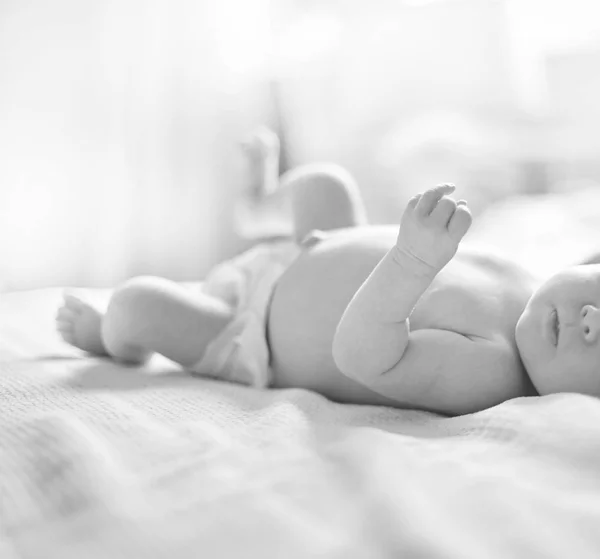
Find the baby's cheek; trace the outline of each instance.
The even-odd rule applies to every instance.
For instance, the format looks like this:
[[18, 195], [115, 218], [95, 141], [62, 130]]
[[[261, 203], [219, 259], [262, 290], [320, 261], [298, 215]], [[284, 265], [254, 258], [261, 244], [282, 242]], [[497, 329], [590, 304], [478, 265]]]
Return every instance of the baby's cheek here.
[[532, 314], [527, 308], [521, 315], [518, 320], [515, 329], [515, 337], [518, 348], [521, 353], [527, 352], [531, 343], [531, 330]]
[[569, 363], [564, 365], [560, 371], [565, 392], [574, 392], [593, 396], [600, 397], [600, 356], [595, 352], [584, 352], [582, 351], [572, 355]]
[[590, 367], [590, 362], [586, 357], [571, 355], [567, 357], [558, 357], [543, 365], [535, 367], [535, 376], [532, 380], [540, 396], [559, 393], [574, 393], [585, 394], [600, 397], [600, 371], [598, 367]]

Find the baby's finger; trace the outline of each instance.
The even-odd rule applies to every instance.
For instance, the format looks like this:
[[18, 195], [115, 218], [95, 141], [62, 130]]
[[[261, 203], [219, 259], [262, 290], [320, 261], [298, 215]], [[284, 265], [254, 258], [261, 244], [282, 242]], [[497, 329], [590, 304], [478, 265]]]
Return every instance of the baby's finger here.
[[456, 202], [451, 198], [444, 196], [439, 201], [431, 213], [428, 219], [445, 228], [448, 225], [450, 220], [457, 208]]
[[461, 240], [470, 228], [472, 221], [472, 217], [469, 209], [466, 205], [462, 204], [457, 206], [456, 209], [448, 224], [448, 231], [452, 239], [457, 242]]
[[449, 183], [436, 186], [436, 187], [428, 190], [422, 195], [415, 209], [416, 213], [422, 216], [426, 216], [431, 213], [440, 199], [445, 195], [452, 193], [456, 187], [452, 184]]
[[414, 209], [417, 205], [422, 196], [421, 194], [417, 194], [410, 198], [407, 204], [407, 208]]
[[457, 205], [467, 205], [467, 201], [463, 199], [460, 199], [457, 203]]

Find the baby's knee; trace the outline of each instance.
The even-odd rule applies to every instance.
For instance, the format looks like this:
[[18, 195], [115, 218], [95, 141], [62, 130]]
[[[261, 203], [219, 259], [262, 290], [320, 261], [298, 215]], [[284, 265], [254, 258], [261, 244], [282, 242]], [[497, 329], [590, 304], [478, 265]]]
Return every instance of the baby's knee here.
[[151, 276], [140, 276], [129, 279], [115, 290], [109, 302], [107, 312], [108, 318], [112, 315], [118, 315], [122, 321], [126, 317], [130, 319], [134, 319], [147, 312], [153, 306], [153, 302], [168, 288], [172, 282], [163, 278]]
[[113, 299], [130, 301], [136, 300], [140, 298], [144, 298], [156, 292], [164, 289], [165, 284], [170, 283], [169, 281], [163, 278], [152, 276], [136, 276], [126, 281], [116, 289], [113, 294]]
[[291, 196], [294, 213], [301, 215], [307, 214], [313, 217], [322, 213], [327, 217], [327, 223], [331, 222], [329, 227], [319, 226], [323, 228], [331, 228], [335, 226], [346, 226], [355, 225], [363, 221], [362, 217], [363, 207], [358, 187], [350, 173], [340, 166], [333, 164], [316, 164], [305, 166], [291, 173], [286, 180]]
[[353, 191], [357, 188], [356, 182], [350, 172], [342, 166], [332, 163], [313, 163], [302, 165], [285, 173], [281, 179], [282, 188], [290, 188], [294, 190], [308, 191], [312, 190], [322, 192], [323, 190], [340, 191]]

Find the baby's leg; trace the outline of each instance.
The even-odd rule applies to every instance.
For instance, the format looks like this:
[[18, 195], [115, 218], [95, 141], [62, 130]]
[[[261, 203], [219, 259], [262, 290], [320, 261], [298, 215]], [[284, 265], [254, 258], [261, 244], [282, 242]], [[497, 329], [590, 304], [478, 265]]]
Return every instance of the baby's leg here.
[[287, 173], [282, 177], [281, 189], [291, 197], [294, 226], [294, 236], [297, 242], [302, 242], [309, 233], [314, 230], [329, 230], [363, 225], [367, 224], [366, 211], [357, 185], [350, 173], [338, 165], [332, 164], [310, 164], [302, 166]]
[[233, 312], [227, 304], [220, 300], [201, 293], [191, 293], [175, 283], [161, 278], [143, 277], [130, 280], [114, 291], [104, 315], [86, 303], [71, 295], [65, 296], [65, 303], [57, 315], [58, 328], [64, 339], [73, 345], [94, 353], [111, 355], [118, 360], [130, 363], [143, 363], [154, 351], [186, 367], [194, 365], [201, 359], [207, 346], [225, 327], [233, 316]]

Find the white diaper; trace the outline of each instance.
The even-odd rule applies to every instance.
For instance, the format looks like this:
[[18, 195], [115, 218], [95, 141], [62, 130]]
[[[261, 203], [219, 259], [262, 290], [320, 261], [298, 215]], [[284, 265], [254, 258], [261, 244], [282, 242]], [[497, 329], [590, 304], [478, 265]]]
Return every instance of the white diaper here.
[[236, 257], [217, 266], [210, 272], [202, 286], [203, 292], [225, 300], [236, 309], [235, 317], [207, 348], [203, 357], [198, 364], [190, 368], [193, 373], [262, 388], [267, 387], [271, 383], [270, 356], [266, 335], [267, 314], [275, 284], [283, 273], [301, 251], [293, 241], [281, 241], [259, 245]]

